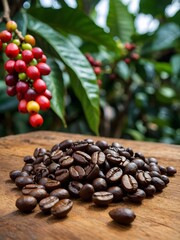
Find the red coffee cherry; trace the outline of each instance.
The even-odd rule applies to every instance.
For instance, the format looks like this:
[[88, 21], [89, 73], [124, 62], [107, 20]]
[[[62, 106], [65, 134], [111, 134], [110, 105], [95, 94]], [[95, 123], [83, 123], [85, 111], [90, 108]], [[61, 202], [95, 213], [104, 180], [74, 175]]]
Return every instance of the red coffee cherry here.
[[22, 113], [27, 113], [28, 112], [27, 109], [27, 101], [24, 99], [20, 100], [20, 101], [18, 105], [18, 111]]
[[20, 101], [20, 100], [24, 99], [24, 94], [20, 92], [17, 92], [17, 96], [16, 94], [18, 100]]
[[35, 46], [36, 42], [34, 37], [32, 35], [28, 34], [26, 36], [25, 34], [24, 40], [25, 42], [31, 44], [29, 45]]
[[16, 91], [16, 86], [8, 86], [6, 91], [7, 93], [7, 95], [11, 96], [15, 96], [17, 92]]
[[9, 74], [5, 77], [5, 79], [6, 85], [9, 86], [15, 86], [18, 80], [16, 76], [17, 75]]
[[130, 58], [126, 58], [125, 57], [124, 62], [126, 62], [126, 64], [130, 64], [131, 60]]
[[47, 59], [46, 55], [44, 54], [43, 53], [41, 60], [40, 58], [40, 62], [46, 63]]
[[6, 24], [6, 29], [10, 32], [12, 32], [16, 30], [17, 29], [17, 25], [15, 21], [10, 20], [10, 22], [9, 20]]
[[15, 63], [15, 68], [16, 72], [21, 73], [22, 73], [26, 72], [27, 66], [26, 68], [26, 63], [22, 60], [17, 60]]
[[131, 55], [131, 59], [136, 61], [137, 60], [140, 58], [139, 54], [135, 53], [132, 53]]
[[5, 50], [6, 56], [10, 58], [14, 58], [19, 54], [19, 50], [18, 46], [14, 43], [9, 43], [6, 48]]
[[37, 93], [34, 89], [30, 88], [29, 88], [25, 94], [25, 96], [24, 96], [27, 101], [35, 100], [36, 96], [37, 98]]
[[13, 74], [11, 73], [15, 73], [15, 63], [17, 63], [13, 60], [8, 60], [8, 62], [7, 60], [4, 66], [4, 67], [7, 72]]
[[50, 91], [47, 89], [46, 89], [44, 93], [42, 94], [50, 100], [52, 99], [52, 95]]
[[94, 71], [96, 75], [97, 75], [101, 73], [101, 68], [99, 67], [94, 67]]
[[46, 110], [50, 108], [50, 102], [48, 98], [43, 95], [39, 95], [36, 99], [36, 102], [40, 105], [40, 109], [42, 110]]
[[51, 69], [48, 64], [40, 62], [40, 63], [37, 64], [37, 68], [39, 69], [41, 75], [48, 75], [51, 71]]
[[34, 80], [38, 79], [40, 77], [40, 73], [37, 67], [35, 66], [29, 66], [26, 71], [27, 76], [30, 78]]
[[35, 101], [31, 100], [33, 101], [29, 101], [27, 104], [27, 111], [32, 114], [34, 113], [38, 113], [40, 109], [40, 108], [39, 104]]
[[32, 127], [40, 127], [43, 123], [43, 117], [39, 114], [38, 113], [30, 115], [29, 121]]
[[34, 58], [38, 59], [42, 58], [43, 53], [42, 49], [38, 47], [34, 47], [32, 50], [32, 52], [34, 56]]
[[0, 38], [3, 43], [7, 43], [7, 42], [11, 41], [12, 35], [9, 31], [5, 30], [4, 29], [1, 33], [0, 31]]
[[41, 79], [36, 79], [33, 84], [33, 86], [36, 92], [39, 93], [43, 93], [46, 89], [46, 83]]
[[26, 63], [30, 63], [33, 59], [34, 58], [33, 54], [31, 50], [23, 50], [22, 53], [22, 61], [23, 59]]
[[23, 81], [18, 81], [16, 85], [16, 91], [20, 93], [25, 94], [27, 91], [29, 87], [28, 83], [27, 83]]

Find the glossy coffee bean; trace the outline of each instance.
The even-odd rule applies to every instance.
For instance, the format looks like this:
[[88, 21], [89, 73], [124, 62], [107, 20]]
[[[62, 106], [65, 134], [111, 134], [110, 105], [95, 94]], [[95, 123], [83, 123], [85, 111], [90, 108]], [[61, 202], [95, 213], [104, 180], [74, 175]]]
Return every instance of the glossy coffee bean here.
[[[10, 177], [12, 181], [15, 181], [16, 178], [20, 176], [21, 176], [21, 171], [19, 170], [12, 170], [9, 174]], [[27, 175], [28, 177], [28, 174]]]
[[162, 191], [165, 186], [165, 185], [164, 181], [157, 177], [152, 177], [151, 184], [153, 184], [155, 187], [157, 191]]
[[67, 216], [68, 212], [69, 213], [73, 206], [73, 202], [69, 199], [63, 199], [61, 200], [54, 205], [51, 209], [51, 213], [55, 216], [59, 218], [63, 218]]
[[138, 168], [137, 164], [136, 164], [132, 162], [131, 162], [125, 166], [124, 171], [125, 174], [135, 175], [138, 169]]
[[45, 198], [49, 196], [49, 195], [46, 191], [45, 189], [37, 188], [32, 190], [31, 190], [29, 194], [29, 195], [34, 197], [35, 199], [36, 197], [37, 202], [38, 202]]
[[91, 164], [85, 167], [85, 177], [88, 182], [89, 182], [98, 177], [99, 175], [99, 166], [96, 164]]
[[136, 180], [133, 176], [126, 174], [122, 176], [121, 180], [121, 184], [124, 190], [129, 193], [132, 193], [136, 191], [138, 187], [138, 184]]
[[62, 188], [60, 188], [53, 190], [50, 194], [50, 196], [54, 196], [59, 198], [59, 200], [63, 199], [68, 198], [70, 197], [69, 193], [66, 189]]
[[150, 184], [151, 180], [151, 177], [149, 173], [148, 172], [140, 171], [136, 174], [136, 179], [141, 186], [148, 186], [146, 185]]
[[110, 169], [106, 174], [106, 180], [111, 183], [114, 183], [120, 181], [121, 177], [122, 177], [123, 173], [122, 169], [118, 167], [114, 167]]
[[67, 169], [59, 169], [55, 172], [55, 176], [56, 180], [60, 181], [62, 183], [66, 182], [69, 178], [69, 170]]
[[73, 181], [69, 182], [68, 186], [68, 190], [71, 196], [74, 197], [79, 197], [79, 195], [80, 191], [83, 186], [83, 184], [77, 181]]
[[94, 193], [94, 188], [91, 184], [87, 183], [88, 184], [84, 184], [82, 188], [80, 190], [79, 194], [81, 199], [85, 201], [90, 201], [92, 200], [92, 196]]
[[33, 183], [33, 179], [31, 177], [27, 176], [28, 177], [24, 176], [26, 177], [22, 176], [20, 176], [16, 178], [15, 181], [16, 186], [21, 189], [22, 188], [28, 184], [32, 184]]
[[92, 184], [96, 192], [97, 191], [105, 191], [107, 188], [107, 183], [105, 179], [103, 178], [97, 178], [93, 180]]
[[76, 165], [77, 166], [72, 166], [69, 168], [69, 172], [71, 177], [73, 180], [77, 180], [78, 181], [83, 179], [85, 175], [85, 172], [83, 167]]
[[124, 194], [122, 188], [121, 188], [118, 186], [114, 186], [110, 187], [106, 190], [109, 192], [113, 194], [113, 202], [117, 202], [122, 201]]
[[71, 147], [73, 143], [74, 142], [70, 139], [67, 139], [59, 143], [59, 148], [64, 151], [67, 149], [71, 148]]
[[136, 192], [131, 194], [127, 194], [128, 198], [132, 201], [131, 202], [137, 203], [141, 203], [144, 198], [145, 200], [146, 195], [145, 191], [144, 191], [141, 189], [137, 189], [137, 191]]
[[168, 176], [172, 176], [176, 174], [177, 170], [173, 167], [171, 166], [169, 166], [165, 169], [167, 170], [167, 174]]
[[118, 223], [125, 225], [128, 225], [132, 223], [136, 217], [135, 213], [130, 209], [128, 208], [116, 208], [112, 210], [109, 213], [110, 217], [115, 221]]
[[107, 147], [108, 149], [108, 143], [107, 142], [103, 140], [100, 140], [96, 142], [96, 144], [103, 152]]
[[45, 186], [45, 189], [49, 192], [50, 192], [60, 187], [61, 184], [60, 181], [55, 180], [51, 179], [47, 181], [44, 186]]
[[109, 192], [105, 191], [98, 191], [100, 192], [95, 192], [92, 197], [92, 200], [97, 206], [102, 207], [108, 206], [112, 201], [113, 199], [113, 194]]
[[59, 166], [60, 164], [61, 168], [68, 168], [73, 165], [74, 161], [74, 158], [70, 156], [66, 155], [68, 156], [65, 156], [61, 157], [59, 161]]
[[36, 206], [37, 205], [37, 201], [36, 198], [35, 198], [32, 196], [27, 195], [19, 197], [16, 201], [16, 206], [19, 210], [23, 212], [27, 212], [27, 213], [32, 211]]
[[154, 185], [150, 184], [144, 188], [144, 190], [146, 194], [146, 196], [152, 197], [156, 192], [156, 189]]
[[91, 157], [91, 159], [92, 163], [96, 164], [101, 165], [104, 163], [106, 158], [104, 153], [101, 151], [97, 151], [93, 153]]
[[42, 212], [46, 213], [50, 213], [51, 209], [59, 200], [60, 199], [54, 196], [49, 196], [43, 199], [39, 202], [39, 206]]
[[22, 188], [22, 193], [25, 195], [29, 195], [30, 192], [35, 189], [44, 189], [46, 188], [42, 185], [34, 184], [29, 184], [25, 186]]
[[89, 155], [86, 153], [82, 151], [77, 151], [75, 152], [74, 152], [72, 156], [77, 164], [82, 165], [80, 166], [84, 166], [88, 164], [89, 162], [90, 164], [91, 159], [90, 155]]
[[167, 186], [168, 182], [169, 184], [169, 180], [168, 176], [164, 175], [161, 175], [161, 178]]

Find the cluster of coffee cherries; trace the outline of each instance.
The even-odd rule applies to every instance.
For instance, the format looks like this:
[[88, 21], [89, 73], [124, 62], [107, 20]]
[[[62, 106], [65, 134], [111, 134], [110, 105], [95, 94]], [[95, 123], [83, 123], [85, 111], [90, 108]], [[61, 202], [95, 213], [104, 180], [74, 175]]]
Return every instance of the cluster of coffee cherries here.
[[85, 55], [87, 59], [91, 65], [93, 69], [95, 74], [96, 74], [97, 79], [97, 83], [99, 86], [100, 88], [102, 85], [102, 79], [101, 81], [100, 76], [102, 73], [102, 66], [101, 62], [94, 59], [93, 56], [88, 53], [85, 54]]
[[43, 123], [43, 118], [39, 112], [41, 110], [46, 110], [50, 108], [50, 100], [52, 96], [51, 92], [47, 88], [46, 84], [42, 78], [43, 75], [48, 75], [51, 71], [50, 67], [46, 62], [47, 58], [43, 52], [41, 48], [35, 46], [36, 42], [34, 37], [32, 35], [28, 34], [23, 37], [19, 37], [17, 33], [17, 23], [11, 20], [6, 23], [6, 30], [0, 31], [0, 50], [3, 50], [5, 54], [8, 59], [5, 63], [4, 68], [8, 74], [5, 77], [5, 82], [7, 86], [7, 94], [10, 96], [17, 96], [18, 102], [18, 111], [22, 113], [29, 113], [29, 121], [32, 127], [40, 127]]
[[125, 43], [124, 47], [127, 51], [127, 54], [123, 60], [128, 64], [129, 64], [133, 61], [137, 61], [139, 58], [139, 54], [135, 52], [136, 48], [136, 45], [133, 43], [127, 43], [129, 42]]

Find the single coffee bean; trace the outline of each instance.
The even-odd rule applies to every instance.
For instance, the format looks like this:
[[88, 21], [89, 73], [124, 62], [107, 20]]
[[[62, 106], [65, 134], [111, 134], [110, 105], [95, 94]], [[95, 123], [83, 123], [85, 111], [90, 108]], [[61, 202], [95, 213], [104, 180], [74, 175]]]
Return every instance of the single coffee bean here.
[[77, 181], [72, 181], [70, 182], [69, 183], [68, 188], [69, 192], [72, 197], [77, 197], [75, 198], [79, 197], [79, 195], [80, 191], [83, 186], [83, 184]]
[[145, 200], [146, 195], [145, 191], [144, 191], [141, 189], [137, 189], [137, 191], [136, 192], [131, 194], [127, 194], [128, 198], [132, 201], [131, 202], [137, 203], [141, 203], [144, 198]]
[[68, 212], [69, 213], [73, 206], [73, 202], [69, 199], [63, 199], [61, 200], [54, 205], [51, 209], [51, 213], [55, 216], [59, 218], [63, 218], [67, 216]]
[[166, 175], [167, 174], [167, 170], [166, 167], [165, 167], [161, 165], [159, 165], [160, 172], [162, 175]]
[[100, 152], [101, 150], [98, 146], [93, 144], [89, 144], [86, 149], [87, 153], [90, 155], [91, 155], [95, 152]]
[[145, 160], [145, 158], [143, 154], [139, 152], [135, 152], [134, 156], [136, 157], [134, 158], [139, 158], [143, 160]]
[[126, 147], [126, 151], [130, 153], [131, 156], [135, 155], [134, 154], [133, 149], [128, 147], [127, 149]]
[[31, 163], [27, 163], [23, 166], [22, 171], [25, 171], [29, 173], [30, 174], [33, 169], [33, 165]]
[[74, 152], [77, 151], [86, 151], [86, 149], [89, 144], [87, 141], [76, 141], [78, 142], [74, 142], [71, 147]]
[[112, 201], [113, 199], [113, 194], [109, 192], [105, 191], [97, 191], [99, 192], [95, 192], [92, 197], [92, 200], [97, 206], [102, 207], [108, 206]]
[[69, 170], [67, 169], [59, 169], [55, 172], [55, 176], [56, 180], [60, 181], [62, 183], [66, 182], [69, 178]]
[[122, 186], [125, 191], [129, 193], [132, 193], [136, 191], [138, 187], [138, 184], [136, 180], [133, 176], [126, 174], [122, 176], [121, 181]]
[[51, 209], [59, 200], [60, 199], [54, 196], [49, 196], [43, 199], [39, 202], [39, 206], [42, 212], [46, 213], [50, 213]]
[[107, 142], [103, 140], [100, 140], [95, 143], [103, 152], [107, 147], [108, 149], [108, 143]]
[[60, 158], [59, 163], [62, 169], [63, 168], [70, 168], [68, 167], [72, 166], [73, 162], [74, 162], [74, 158], [70, 156], [66, 155], [68, 156], [64, 156]]
[[51, 179], [47, 181], [44, 186], [45, 186], [45, 189], [49, 192], [50, 192], [60, 187], [61, 184], [60, 181], [55, 180]]
[[144, 190], [146, 194], [146, 196], [152, 197], [150, 196], [152, 196], [156, 193], [156, 189], [154, 185], [150, 184], [144, 188]]
[[122, 150], [123, 151], [119, 150], [120, 157], [121, 156], [123, 156], [127, 158], [128, 159], [132, 158], [131, 157], [131, 155], [128, 151]]
[[177, 170], [173, 167], [171, 166], [169, 166], [165, 169], [167, 170], [167, 174], [168, 176], [172, 176], [176, 174]]
[[71, 148], [71, 147], [73, 143], [74, 142], [70, 139], [67, 139], [59, 143], [59, 148], [64, 151], [67, 149]]
[[85, 167], [85, 177], [88, 182], [89, 182], [98, 177], [99, 175], [99, 166], [96, 164], [91, 164]]
[[29, 195], [30, 192], [35, 189], [44, 189], [46, 188], [42, 185], [36, 184], [29, 184], [25, 186], [22, 188], [22, 193], [25, 195]]
[[[9, 174], [10, 177], [12, 181], [15, 181], [16, 178], [20, 176], [21, 176], [21, 171], [19, 170], [12, 170]], [[28, 173], [27, 176], [29, 175]]]
[[149, 163], [153, 163], [158, 164], [158, 160], [156, 158], [150, 157], [149, 159]]
[[155, 171], [159, 173], [160, 175], [161, 173], [158, 165], [154, 164], [152, 165], [150, 165], [150, 171]]
[[105, 191], [107, 188], [107, 183], [105, 179], [103, 178], [97, 178], [93, 180], [92, 184], [96, 192], [97, 191]]
[[39, 180], [38, 184], [41, 185], [45, 186], [45, 185], [50, 179], [51, 178], [43, 177]]
[[110, 169], [106, 174], [106, 180], [111, 183], [118, 182], [121, 178], [123, 174], [123, 172], [121, 168], [117, 167], [114, 167]]
[[86, 153], [81, 151], [78, 151], [74, 152], [72, 156], [76, 162], [78, 164], [84, 166], [90, 163], [91, 159], [90, 155], [89, 155]]
[[76, 165], [77, 166], [71, 166], [69, 169], [69, 171], [71, 178], [78, 181], [83, 179], [85, 175], [85, 173], [84, 169], [80, 166]]
[[157, 191], [162, 191], [165, 186], [165, 184], [163, 180], [157, 177], [152, 177], [151, 183], [154, 185]]
[[112, 147], [121, 148], [122, 146], [120, 143], [116, 142], [112, 142]]
[[106, 190], [109, 192], [113, 194], [113, 202], [118, 202], [122, 200], [124, 195], [122, 188], [121, 188], [118, 186], [114, 186], [110, 187]]
[[31, 196], [35, 197], [37, 201], [38, 202], [42, 200], [44, 198], [48, 197], [49, 194], [47, 193], [45, 189], [37, 188], [32, 190], [31, 190], [29, 194]]
[[16, 186], [21, 189], [22, 188], [28, 184], [30, 184], [34, 183], [32, 178], [28, 176], [20, 176], [16, 178], [15, 181]]
[[155, 171], [150, 171], [149, 173], [151, 177], [157, 177], [161, 178], [161, 174], [159, 172]]
[[37, 205], [37, 201], [36, 198], [35, 198], [32, 196], [27, 195], [19, 197], [16, 201], [16, 206], [19, 210], [23, 212], [27, 212], [27, 213], [32, 211], [36, 206]]
[[114, 208], [116, 209], [112, 209], [109, 213], [110, 217], [115, 221], [118, 223], [125, 225], [128, 225], [132, 223], [136, 217], [135, 213], [130, 209], [128, 208]]
[[35, 161], [35, 157], [31, 156], [25, 156], [24, 158], [24, 162], [27, 163], [33, 163]]
[[119, 152], [119, 149], [115, 147], [110, 147], [106, 149], [103, 151], [107, 156], [109, 153], [109, 157], [111, 154], [111, 156], [118, 157], [120, 156], [118, 150]]
[[168, 182], [169, 184], [169, 180], [168, 176], [164, 175], [161, 175], [161, 178], [167, 186]]
[[60, 164], [54, 162], [52, 163], [48, 166], [48, 169], [50, 174], [53, 173], [53, 175], [56, 171], [57, 170], [60, 168]]
[[92, 163], [96, 164], [101, 165], [105, 162], [105, 158], [106, 158], [104, 153], [100, 151], [97, 151], [93, 153], [91, 157], [91, 159]]
[[59, 198], [59, 200], [69, 198], [70, 197], [69, 192], [65, 189], [63, 188], [59, 188], [54, 190], [50, 193], [50, 196], [54, 196]]
[[118, 155], [119, 156], [114, 156], [111, 154], [107, 154], [107, 156], [106, 156], [109, 163], [113, 165], [119, 165], [122, 161], [122, 157]]
[[99, 176], [97, 177], [104, 178], [105, 180], [105, 175], [103, 171], [104, 170], [99, 170]]
[[136, 174], [136, 179], [140, 185], [145, 186], [147, 186], [151, 181], [151, 177], [149, 173], [148, 172], [140, 171]]
[[140, 158], [136, 158], [131, 161], [136, 164], [138, 167], [138, 169], [142, 169], [144, 166], [145, 162]]
[[63, 151], [62, 150], [58, 148], [58, 149], [52, 152], [51, 153], [51, 160], [52, 160], [57, 163], [59, 160], [63, 155]]
[[42, 156], [46, 153], [46, 149], [44, 148], [35, 148], [33, 155], [35, 158]]
[[126, 174], [135, 175], [138, 169], [138, 168], [137, 164], [136, 164], [132, 162], [131, 162], [127, 164], [124, 169], [124, 173]]
[[84, 184], [82, 188], [80, 190], [79, 194], [82, 200], [86, 201], [90, 201], [92, 200], [92, 196], [94, 193], [94, 187], [90, 184], [86, 183], [88, 184]]

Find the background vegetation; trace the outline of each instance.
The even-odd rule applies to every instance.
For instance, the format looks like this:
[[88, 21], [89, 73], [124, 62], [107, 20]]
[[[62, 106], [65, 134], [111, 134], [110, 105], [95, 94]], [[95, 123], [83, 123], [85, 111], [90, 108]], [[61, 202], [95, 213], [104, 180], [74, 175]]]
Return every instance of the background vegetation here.
[[[168, 14], [168, 9], [172, 6], [179, 8], [178, 1], [164, 0], [159, 1], [153, 0], [139, 0], [139, 10], [135, 13], [131, 13], [124, 1], [116, 0], [106, 0], [107, 9], [100, 9], [108, 15], [104, 17], [104, 26], [99, 27], [99, 18], [102, 12], [97, 10], [98, 4], [105, 0], [75, 0], [69, 1], [61, 0], [51, 1], [49, 7], [46, 6], [48, 1], [28, 1], [9, 1], [11, 12], [11, 16], [18, 24], [18, 28], [23, 34], [30, 33], [36, 38], [38, 46], [42, 48], [48, 57], [52, 72], [48, 77], [44, 78], [53, 95], [51, 102], [51, 110], [43, 114], [45, 121], [41, 129], [87, 134], [98, 134], [105, 136], [150, 141], [155, 141], [180, 144], [180, 40], [180, 11], [175, 11], [175, 14]], [[17, 99], [6, 96], [6, 87], [4, 81], [5, 72], [3, 71], [4, 55], [0, 59], [0, 136], [37, 130], [30, 127], [28, 123], [28, 116], [18, 113], [17, 108]], [[140, 34], [136, 26], [137, 20], [142, 14], [150, 16], [152, 21], [156, 20], [156, 29]], [[86, 57], [88, 52], [101, 68], [101, 72], [97, 73]], [[135, 50], [129, 51], [124, 47], [127, 42], [136, 44]], [[1, 3], [0, 15], [3, 16], [3, 8]], [[0, 30], [4, 29], [4, 23], [0, 23]], [[137, 57], [136, 61], [132, 57], [132, 53]], [[126, 58], [131, 58], [130, 64]], [[143, 17], [139, 24], [143, 24]]]

